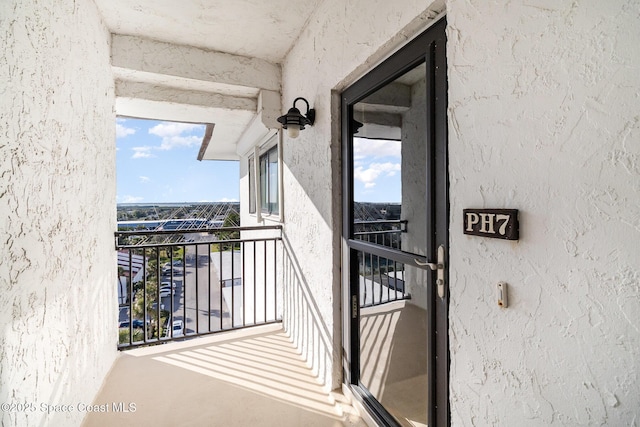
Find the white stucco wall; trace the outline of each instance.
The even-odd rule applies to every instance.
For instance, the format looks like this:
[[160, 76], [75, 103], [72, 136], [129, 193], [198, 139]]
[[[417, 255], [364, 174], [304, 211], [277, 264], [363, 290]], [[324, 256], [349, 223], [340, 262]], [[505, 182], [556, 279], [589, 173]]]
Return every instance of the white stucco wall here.
[[[11, 409], [0, 412], [0, 424], [9, 426], [78, 425], [85, 415], [76, 408], [79, 403], [91, 403], [115, 357], [117, 341], [116, 258], [112, 234], [115, 228], [115, 139], [114, 92], [109, 62], [109, 36], [91, 0], [63, 1], [8, 0], [0, 3], [0, 172], [0, 368], [0, 403], [31, 404], [28, 411]], [[73, 412], [47, 414], [42, 405], [72, 405]]]
[[288, 276], [291, 288], [285, 299], [289, 298], [290, 315], [285, 314], [286, 326], [309, 361], [329, 388], [339, 387], [341, 380], [340, 240], [341, 232], [341, 190], [339, 154], [340, 150], [338, 99], [332, 98], [332, 91], [340, 91], [367, 70], [392, 49], [427, 23], [429, 17], [442, 8], [442, 2], [366, 0], [349, 1], [327, 0], [320, 5], [283, 64], [283, 111], [289, 108], [297, 96], [305, 97], [316, 110], [316, 122], [314, 126], [303, 131], [295, 141], [284, 136], [283, 157], [284, 200], [286, 205], [284, 241], [287, 252], [295, 256], [285, 268], [291, 272]]
[[[449, 127], [451, 226], [450, 378], [452, 425], [544, 426], [549, 425], [636, 425], [640, 419], [640, 194], [640, 1], [583, 0], [576, 2], [548, 0], [512, 1], [450, 0], [447, 5], [448, 35]], [[462, 212], [463, 208], [519, 208], [521, 225], [520, 242], [510, 242], [462, 235]], [[496, 282], [503, 280], [510, 284], [509, 307], [501, 310], [496, 303]]]

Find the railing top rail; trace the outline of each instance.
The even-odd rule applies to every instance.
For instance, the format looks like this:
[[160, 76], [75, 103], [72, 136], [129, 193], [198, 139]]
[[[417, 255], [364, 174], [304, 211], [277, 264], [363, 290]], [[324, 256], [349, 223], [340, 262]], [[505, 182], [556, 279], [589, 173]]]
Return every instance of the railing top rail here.
[[186, 242], [174, 242], [152, 243], [148, 243], [129, 245], [116, 245], [116, 249], [133, 249], [150, 248], [159, 247], [182, 246], [195, 246], [206, 245], [227, 244], [234, 243], [253, 242], [274, 241], [278, 241], [282, 240], [282, 237], [278, 236], [276, 237], [259, 238], [239, 239], [229, 239], [210, 241]]
[[197, 233], [218, 233], [222, 232], [245, 231], [276, 230], [282, 230], [282, 225], [272, 225], [268, 226], [256, 226], [234, 227], [204, 228], [190, 228], [167, 230], [137, 230], [117, 231], [114, 233], [116, 237], [121, 236], [128, 236], [132, 235], [136, 236], [149, 235]]
[[406, 220], [373, 220], [371, 221], [354, 221], [353, 224], [356, 225], [360, 225], [379, 224], [406, 224], [409, 222]]
[[356, 236], [364, 236], [382, 234], [407, 233], [406, 232], [406, 230], [400, 229], [396, 229], [392, 230], [382, 230], [374, 231], [356, 232], [352, 233]]

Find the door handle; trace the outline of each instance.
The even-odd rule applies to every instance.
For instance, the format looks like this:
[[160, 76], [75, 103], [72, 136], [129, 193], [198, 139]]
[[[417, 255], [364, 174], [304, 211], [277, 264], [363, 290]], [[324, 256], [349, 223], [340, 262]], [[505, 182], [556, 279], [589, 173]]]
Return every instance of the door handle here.
[[446, 250], [444, 245], [439, 245], [437, 253], [437, 262], [435, 263], [423, 262], [418, 259], [414, 259], [414, 262], [419, 266], [423, 267], [427, 267], [433, 271], [437, 271], [436, 286], [437, 284], [438, 296], [443, 300], [445, 296], [445, 289], [446, 281], [445, 277], [446, 261]]

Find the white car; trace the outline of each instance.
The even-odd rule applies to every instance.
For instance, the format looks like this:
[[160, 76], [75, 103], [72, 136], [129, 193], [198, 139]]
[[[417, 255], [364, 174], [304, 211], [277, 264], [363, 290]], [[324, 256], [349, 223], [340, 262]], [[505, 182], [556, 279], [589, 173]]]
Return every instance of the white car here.
[[[175, 296], [176, 286], [175, 282], [161, 282], [160, 289], [160, 293], [161, 297], [164, 296], [168, 296], [172, 293]], [[165, 293], [165, 295], [162, 294]]]
[[173, 337], [179, 337], [184, 335], [183, 322], [182, 320], [174, 320], [172, 325], [173, 333]]
[[174, 260], [173, 263], [169, 262], [165, 262], [163, 265], [163, 267], [169, 267], [172, 265], [175, 267], [182, 267], [183, 265], [182, 260], [178, 259], [176, 260]]
[[175, 275], [175, 273], [180, 273], [182, 268], [183, 268], [183, 264], [181, 260], [174, 260], [172, 265], [170, 262], [166, 262], [163, 266], [162, 269], [162, 273], [165, 274], [170, 273], [172, 269]]

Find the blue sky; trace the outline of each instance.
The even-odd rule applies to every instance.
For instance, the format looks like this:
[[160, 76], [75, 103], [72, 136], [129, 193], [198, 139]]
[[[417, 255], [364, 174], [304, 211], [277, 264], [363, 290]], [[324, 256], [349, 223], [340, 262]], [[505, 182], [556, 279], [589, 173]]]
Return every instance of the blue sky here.
[[[197, 156], [204, 132], [204, 125], [125, 118], [118, 118], [116, 122], [117, 170], [117, 203], [165, 203], [239, 201], [239, 163], [232, 161], [198, 161]], [[354, 138], [354, 193], [356, 201], [399, 203], [401, 198], [400, 170], [401, 156], [401, 141], [378, 140]]]
[[354, 138], [354, 199], [358, 202], [380, 202], [401, 203], [401, 142], [396, 140], [385, 140]]
[[152, 203], [223, 201], [239, 201], [239, 163], [235, 161], [198, 161], [197, 157], [205, 127], [201, 125], [126, 118], [118, 118], [116, 122], [117, 170], [117, 203]]

